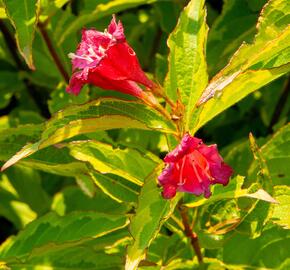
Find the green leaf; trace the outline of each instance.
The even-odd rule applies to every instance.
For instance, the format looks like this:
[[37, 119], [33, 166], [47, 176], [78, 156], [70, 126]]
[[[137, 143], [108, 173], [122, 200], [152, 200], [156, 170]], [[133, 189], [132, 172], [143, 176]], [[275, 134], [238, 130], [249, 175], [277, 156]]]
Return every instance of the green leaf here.
[[20, 125], [20, 126], [16, 128], [2, 129], [0, 131], [0, 160], [3, 161], [7, 160], [10, 157], [22, 147], [25, 143], [35, 141], [39, 138], [41, 133], [42, 127], [41, 125], [34, 125], [31, 124], [27, 125]]
[[76, 32], [87, 24], [95, 21], [109, 15], [120, 12], [129, 8], [133, 8], [139, 6], [139, 5], [148, 4], [154, 3], [157, 0], [114, 0], [112, 1], [108, 1], [108, 3], [105, 3], [97, 4], [94, 10], [91, 10], [87, 13], [81, 15], [76, 18], [63, 32], [58, 44], [60, 44], [70, 35], [76, 33]]
[[228, 145], [227, 147], [222, 149], [221, 155], [224, 159], [224, 161], [232, 167], [237, 174], [242, 175], [247, 175], [248, 170], [253, 160], [253, 156], [251, 151], [250, 148], [248, 140], [244, 140], [240, 141], [239, 139], [239, 141], [233, 144]]
[[111, 198], [116, 201], [119, 202], [137, 202], [138, 189], [136, 188], [137, 184], [134, 189], [131, 184], [131, 187], [128, 182], [123, 178], [116, 175], [108, 174], [103, 174], [95, 172], [91, 172], [91, 176], [94, 181], [95, 184], [106, 194]]
[[161, 193], [157, 186], [157, 181], [158, 172], [160, 172], [160, 168], [156, 168], [148, 177], [145, 181], [144, 185], [139, 196], [138, 205], [136, 210], [136, 214], [132, 217], [130, 225], [130, 231], [134, 241], [128, 248], [127, 253], [125, 270], [130, 270], [137, 269], [139, 262], [145, 258], [145, 252], [153, 240], [157, 235], [163, 223], [169, 218], [181, 196], [179, 193], [173, 200], [166, 200], [162, 198]]
[[[199, 109], [200, 114], [195, 126], [194, 131], [198, 130], [198, 129], [204, 125], [213, 118], [225, 110], [245, 97], [256, 90], [287, 73], [290, 69], [290, 63], [285, 65], [277, 68], [270, 69], [252, 70], [242, 73], [229, 83], [222, 91], [223, 91], [222, 95], [217, 98], [213, 98], [209, 100], [204, 104]], [[217, 85], [223, 85], [218, 82]], [[230, 80], [233, 78], [229, 78]]]
[[[86, 242], [86, 245], [94, 249], [94, 251], [102, 251], [106, 250], [115, 249], [113, 253], [117, 253], [116, 252], [116, 247], [123, 244], [125, 245], [132, 240], [129, 233], [128, 228], [124, 228], [119, 230], [114, 232], [115, 233], [108, 234], [103, 236]], [[123, 263], [124, 265], [124, 261], [123, 259]]]
[[[275, 133], [273, 137], [265, 144], [260, 149], [262, 154], [264, 158], [267, 163], [272, 180], [275, 183], [282, 184], [286, 184], [286, 180], [290, 178], [290, 169], [288, 164], [290, 164], [290, 124], [287, 124]], [[255, 174], [258, 168], [258, 162], [253, 162], [249, 170], [249, 176]]]
[[90, 163], [95, 170], [103, 174], [108, 174], [112, 173], [124, 178], [136, 184], [141, 185], [148, 174], [148, 172], [152, 171], [156, 166], [156, 162], [136, 150], [130, 149], [129, 148], [123, 149], [114, 148], [110, 145], [94, 141], [82, 141], [78, 142], [73, 142], [66, 145], [69, 147], [71, 155], [78, 160]]
[[249, 1], [225, 0], [223, 3], [223, 7], [222, 12], [218, 18], [214, 22], [211, 28], [208, 36], [207, 51], [207, 58], [209, 74], [213, 75], [224, 67], [232, 55], [238, 48], [242, 42], [250, 42], [254, 36], [256, 30], [255, 26], [258, 16], [256, 10], [260, 11], [261, 7], [268, 1], [264, 0], [259, 1], [260, 6], [254, 10], [251, 8], [251, 4], [256, 1], [251, 0]]
[[129, 240], [129, 232], [124, 228], [114, 232], [91, 240], [87, 239], [82, 243], [76, 246], [67, 243], [62, 245], [49, 244], [41, 248], [37, 248], [32, 251], [29, 256], [22, 260], [11, 260], [6, 264], [2, 261], [0, 264], [0, 269], [5, 265], [11, 269], [27, 270], [36, 269], [46, 269], [48, 268], [57, 270], [72, 269], [83, 270], [93, 269], [100, 270], [119, 269], [123, 269], [124, 259], [124, 246]]
[[8, 178], [13, 187], [17, 193], [17, 197], [18, 197], [20, 201], [24, 202], [35, 212], [39, 215], [42, 215], [48, 212], [50, 207], [50, 199], [48, 195], [43, 188], [41, 184], [41, 178], [38, 172], [30, 168], [26, 168], [21, 166], [16, 167], [12, 168], [6, 172]]
[[41, 270], [45, 269], [62, 270], [69, 269], [86, 270], [90, 269], [99, 270], [110, 270], [108, 269], [121, 270], [122, 268], [122, 262], [123, 258], [118, 254], [108, 254], [104, 252], [95, 252], [92, 248], [84, 246], [72, 247], [56, 247], [51, 250], [44, 252], [39, 252], [35, 251], [31, 256], [24, 261], [16, 261], [10, 262], [6, 264], [6, 269], [21, 270], [41, 269]]
[[195, 131], [224, 110], [237, 102], [247, 95], [286, 73], [290, 71], [290, 28], [287, 22], [287, 14], [290, 12], [287, 0], [278, 0], [276, 1], [270, 1], [263, 9], [257, 25], [258, 31], [252, 44], [243, 44], [235, 53], [228, 65], [215, 76], [205, 90], [197, 103], [201, 108], [198, 110], [200, 114], [195, 126]]
[[278, 202], [278, 204], [272, 206], [273, 210], [273, 213], [271, 219], [272, 222], [281, 226], [286, 229], [290, 229], [290, 218], [289, 214], [290, 212], [290, 187], [288, 186], [275, 186], [274, 189], [275, 198]]
[[8, 264], [18, 262], [27, 259], [35, 248], [39, 251], [41, 250], [50, 251], [55, 245], [68, 244], [73, 247], [89, 238], [97, 238], [124, 227], [127, 225], [127, 217], [123, 215], [111, 215], [92, 212], [74, 212], [62, 217], [61, 217], [54, 213], [50, 213], [34, 221], [25, 227], [26, 228], [16, 236], [7, 240], [0, 248], [0, 259]]
[[[204, 257], [202, 267], [204, 267], [204, 269], [211, 270], [234, 270], [253, 269], [252, 267], [246, 264], [242, 265], [236, 265], [226, 264], [222, 261], [218, 259], [214, 258], [210, 258]], [[182, 260], [182, 261], [178, 258], [176, 259], [171, 261], [166, 267], [166, 269], [171, 270], [187, 270], [185, 269], [193, 270], [197, 270], [202, 269], [199, 264], [197, 260]], [[266, 270], [263, 268], [253, 268], [256, 270]]]
[[[255, 238], [259, 236], [264, 228], [264, 227], [271, 217], [272, 213], [271, 205], [268, 202], [260, 200], [251, 205], [251, 206], [240, 224], [236, 229], [241, 232], [250, 233], [251, 237]], [[267, 192], [272, 196], [273, 194], [273, 189], [272, 182], [266, 162], [260, 150], [257, 145], [255, 139], [251, 133], [249, 137], [251, 147], [254, 157], [257, 161], [259, 165], [259, 170], [257, 174], [257, 178], [256, 182]]]
[[[176, 233], [170, 236], [162, 233], [163, 232], [159, 233], [150, 246], [147, 253], [146, 261], [157, 263], [158, 267], [162, 267], [162, 265], [167, 267], [170, 262], [176, 258], [183, 260], [187, 259], [191, 259], [193, 256], [193, 252], [189, 247], [185, 238], [184, 234], [181, 230], [179, 235]], [[140, 263], [138, 270], [139, 269], [143, 269]], [[143, 268], [146, 269], [146, 267]], [[160, 268], [155, 268], [158, 269]]]
[[0, 7], [0, 19], [6, 19], [7, 17], [5, 9], [6, 8]]
[[[89, 170], [85, 163], [77, 161], [71, 156], [68, 149], [60, 146], [56, 147], [54, 146], [50, 146], [35, 153], [30, 156], [26, 159], [20, 161], [21, 165], [53, 174], [72, 177], [76, 177], [77, 183], [83, 184], [84, 180], [88, 174]], [[98, 139], [107, 141], [107, 137], [104, 138], [102, 132], [96, 132], [93, 134], [88, 135], [89, 139], [91, 137], [95, 139]], [[91, 179], [91, 185], [87, 180], [86, 184], [86, 188], [84, 185], [80, 185], [81, 187], [86, 189], [88, 195], [89, 189], [92, 194], [94, 191], [94, 184]], [[86, 135], [84, 138], [87, 139]]]
[[12, 223], [16, 228], [20, 229], [24, 227], [28, 223], [35, 219], [37, 215], [27, 204], [19, 200], [19, 197], [17, 192], [11, 184], [6, 174], [2, 174], [0, 177], [0, 195], [1, 199], [0, 210], [0, 215], [4, 217]]
[[34, 37], [36, 25], [37, 25], [40, 7], [39, 0], [34, 1], [28, 0], [24, 0], [20, 1], [16, 0], [2, 0], [6, 10], [6, 13], [11, 23], [15, 29], [16, 33], [16, 40], [18, 48], [21, 54], [25, 60], [30, 69], [34, 69], [32, 54], [32, 45]]
[[57, 193], [54, 197], [52, 205], [52, 209], [58, 214], [62, 216], [66, 215], [74, 211], [94, 211], [99, 213], [110, 214], [121, 214], [125, 215], [127, 211], [130, 210], [128, 206], [123, 203], [118, 203], [107, 196], [101, 190], [97, 190], [94, 197], [90, 198], [83, 193], [77, 186], [70, 186], [65, 188], [61, 191]]
[[59, 149], [53, 146], [41, 150], [35, 153], [28, 158], [20, 161], [20, 164], [24, 166], [43, 171], [49, 173], [58, 175], [74, 177], [83, 177], [79, 175], [85, 174], [89, 171], [85, 163], [76, 161], [74, 158], [70, 156], [68, 149], [63, 148]]
[[[9, 103], [11, 98], [15, 92], [20, 90], [23, 88], [23, 84], [20, 80], [17, 72], [7, 71], [0, 71], [0, 77], [6, 79], [0, 81], [0, 109], [6, 107]], [[7, 67], [8, 70], [11, 67]], [[2, 67], [2, 63], [0, 61], [1, 65]]]
[[49, 109], [51, 113], [55, 113], [60, 110], [68, 106], [68, 105], [77, 104], [82, 104], [89, 101], [88, 88], [87, 86], [83, 88], [79, 95], [78, 96], [72, 95], [66, 92], [65, 90], [65, 86], [64, 84], [60, 84], [51, 94], [51, 98], [48, 102]]
[[167, 133], [176, 133], [175, 128], [172, 122], [166, 119], [161, 115], [147, 106], [139, 102], [122, 100], [109, 98], [104, 98], [92, 101], [83, 105], [77, 105], [69, 107], [64, 110], [57, 113], [47, 122], [41, 136], [41, 140], [33, 144], [29, 144], [24, 147], [5, 164], [2, 168], [3, 170], [14, 164], [23, 158], [31, 155], [39, 150], [51, 145], [53, 145], [77, 135], [95, 132], [99, 130], [104, 130], [120, 128], [128, 128], [149, 129], [161, 131]]
[[60, 9], [71, 0], [52, 0], [54, 1], [48, 0], [40, 0], [41, 10], [41, 18], [42, 16], [41, 21], [42, 21], [48, 17], [50, 17], [52, 16]]
[[290, 235], [289, 230], [283, 230], [277, 226], [264, 229], [262, 236], [255, 239], [250, 239], [246, 236], [242, 234], [237, 231], [232, 234], [227, 240], [224, 247], [223, 252], [223, 259], [224, 263], [229, 264], [243, 265], [245, 264], [253, 267], [262, 267], [262, 269], [276, 269], [290, 256], [288, 255], [289, 239]]
[[225, 199], [235, 199], [243, 197], [247, 197], [262, 200], [267, 202], [276, 203], [276, 202], [267, 192], [262, 189], [260, 189], [253, 191], [253, 186], [247, 188], [243, 188], [244, 177], [238, 175], [233, 179], [230, 180], [229, 184], [225, 187], [221, 185], [214, 185], [212, 189], [212, 193], [211, 197], [207, 199], [202, 197], [195, 197], [191, 195], [187, 196], [185, 194], [184, 202], [185, 206], [190, 207], [196, 207], [207, 204], [211, 204], [218, 201]]
[[96, 187], [92, 178], [92, 177], [84, 173], [83, 174], [77, 175], [76, 178], [76, 183], [77, 183], [79, 187], [85, 195], [91, 198], [93, 198], [95, 195], [96, 191]]
[[186, 107], [184, 118], [185, 131], [188, 131], [192, 126], [194, 106], [208, 82], [206, 67], [205, 52], [205, 48], [207, 33], [208, 30], [205, 21], [206, 13], [204, 5], [204, 0], [192, 0], [184, 10], [175, 29], [169, 38], [168, 45], [170, 49], [169, 62], [169, 70], [165, 84], [165, 89], [168, 96], [175, 100], [178, 98], [178, 93], [180, 93], [181, 101]]

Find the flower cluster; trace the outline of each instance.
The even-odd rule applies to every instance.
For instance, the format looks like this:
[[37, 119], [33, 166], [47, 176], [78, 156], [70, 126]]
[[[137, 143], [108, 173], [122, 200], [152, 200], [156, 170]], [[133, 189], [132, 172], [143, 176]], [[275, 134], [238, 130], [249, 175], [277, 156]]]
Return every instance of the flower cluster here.
[[[104, 89], [113, 90], [132, 95], [143, 100], [147, 104], [154, 105], [154, 96], [146, 95], [143, 91], [139, 84], [151, 90], [157, 89], [156, 85], [146, 77], [140, 66], [134, 50], [127, 44], [123, 27], [121, 22], [117, 23], [114, 15], [112, 20], [108, 27], [104, 32], [100, 32], [93, 29], [82, 31], [82, 39], [77, 49], [76, 53], [70, 53], [69, 56], [72, 60], [73, 69], [73, 73], [66, 91], [78, 95], [84, 84], [92, 84]], [[172, 152], [168, 153], [164, 160], [166, 166], [162, 172], [158, 179], [160, 184], [163, 188], [163, 197], [167, 199], [173, 198], [177, 191], [182, 192], [186, 192], [198, 195], [204, 194], [206, 198], [211, 195], [210, 186], [217, 183], [226, 185], [233, 172], [230, 166], [224, 163], [218, 152], [216, 145], [207, 146], [199, 139], [186, 134], [178, 146]]]
[[172, 152], [168, 153], [164, 159], [166, 166], [162, 172], [158, 179], [160, 184], [163, 188], [163, 198], [170, 199], [174, 197], [177, 191], [192, 193], [196, 195], [204, 194], [207, 199], [211, 194], [210, 189], [210, 185], [219, 183], [220, 184], [227, 185], [230, 177], [233, 172], [230, 166], [224, 163], [223, 160], [219, 154], [216, 145], [212, 145], [208, 146], [203, 143], [201, 139], [196, 138], [186, 134], [180, 143]]

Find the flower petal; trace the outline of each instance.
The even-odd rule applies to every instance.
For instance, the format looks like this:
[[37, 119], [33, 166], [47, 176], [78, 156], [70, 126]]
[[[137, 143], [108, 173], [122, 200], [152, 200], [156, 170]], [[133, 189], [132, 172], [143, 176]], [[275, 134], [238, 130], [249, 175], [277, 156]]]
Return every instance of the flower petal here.
[[93, 70], [89, 73], [88, 82], [96, 86], [109, 90], [116, 90], [123, 93], [132, 95], [136, 97], [141, 97], [143, 92], [143, 91], [134, 81], [126, 80], [108, 80], [99, 73], [99, 69], [95, 70]]
[[182, 175], [183, 175], [183, 181], [182, 186], [180, 183], [179, 186], [178, 191], [180, 191], [190, 193], [197, 195], [206, 194], [209, 192], [210, 181], [208, 173], [205, 170], [200, 164], [198, 164], [199, 160], [193, 162], [192, 157], [190, 154], [185, 157], [185, 163]]
[[172, 185], [168, 184], [170, 185], [165, 185], [163, 186], [163, 190], [162, 194], [163, 198], [167, 199], [171, 199], [171, 198], [175, 197], [176, 193], [176, 187], [173, 185]]
[[72, 94], [77, 95], [79, 94], [83, 86], [86, 82], [86, 79], [84, 77], [83, 72], [77, 72], [73, 74], [70, 80], [69, 84], [66, 89], [67, 92]]
[[212, 175], [214, 179], [213, 183], [219, 183], [225, 185], [227, 185], [229, 181], [230, 176], [233, 174], [233, 171], [231, 167], [225, 163], [223, 162], [220, 167], [214, 166], [210, 166], [210, 170]]
[[164, 198], [171, 198], [175, 195], [176, 191], [191, 193], [198, 196], [203, 194], [206, 199], [211, 195], [210, 186], [217, 183], [225, 185], [228, 184], [229, 179], [233, 172], [232, 168], [224, 162], [222, 158], [219, 154], [216, 145], [212, 145], [208, 146], [203, 144], [202, 140], [191, 136], [189, 134], [185, 134], [179, 145], [164, 158], [164, 162], [168, 164], [161, 174], [158, 178], [159, 182], [163, 187], [163, 193]]
[[121, 21], [116, 22], [116, 18], [114, 14], [110, 24], [108, 28], [108, 33], [112, 35], [117, 41], [125, 41], [125, 38], [123, 26], [121, 22]]
[[66, 88], [69, 93], [78, 94], [85, 83], [90, 83], [94, 85], [105, 89], [118, 91], [124, 93], [129, 94], [142, 99], [144, 95], [141, 88], [138, 85], [138, 83], [150, 88], [154, 88], [154, 83], [150, 80], [147, 77], [141, 68], [135, 53], [132, 48], [128, 45], [126, 41], [122, 24], [119, 20], [118, 24], [114, 15], [113, 17], [107, 31], [101, 32], [91, 29], [82, 31], [82, 39], [75, 53], [70, 53], [69, 56], [72, 60], [73, 69], [74, 73], [70, 81], [70, 85]]
[[165, 158], [164, 159], [165, 162], [176, 162], [185, 155], [187, 154], [190, 149], [193, 149], [197, 147], [197, 146], [203, 141], [199, 139], [191, 136], [189, 134], [185, 134], [180, 143], [174, 150], [167, 154]]
[[119, 43], [112, 46], [106, 51], [106, 56], [102, 60], [99, 66], [97, 67], [100, 74], [109, 80], [129, 80], [134, 81], [143, 85], [149, 88], [153, 88], [153, 81], [149, 80], [141, 68], [138, 60], [135, 53], [131, 47], [125, 42], [123, 43]]

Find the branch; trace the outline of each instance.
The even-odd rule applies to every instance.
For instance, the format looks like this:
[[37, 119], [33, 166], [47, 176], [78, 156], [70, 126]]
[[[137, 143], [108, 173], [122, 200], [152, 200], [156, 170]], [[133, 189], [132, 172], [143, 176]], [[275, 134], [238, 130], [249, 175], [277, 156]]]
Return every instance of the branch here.
[[190, 224], [188, 216], [188, 209], [185, 207], [180, 206], [179, 209], [184, 227], [184, 233], [190, 240], [192, 246], [195, 252], [198, 259], [198, 261], [201, 265], [203, 262], [203, 258], [200, 247], [197, 234], [193, 232], [191, 226], [188, 224]]
[[66, 83], [69, 83], [69, 76], [62, 63], [55, 49], [54, 48], [50, 38], [45, 28], [45, 24], [42, 23], [38, 23], [38, 27], [45, 42], [53, 60], [56, 65], [57, 68], [61, 74], [64, 79]]

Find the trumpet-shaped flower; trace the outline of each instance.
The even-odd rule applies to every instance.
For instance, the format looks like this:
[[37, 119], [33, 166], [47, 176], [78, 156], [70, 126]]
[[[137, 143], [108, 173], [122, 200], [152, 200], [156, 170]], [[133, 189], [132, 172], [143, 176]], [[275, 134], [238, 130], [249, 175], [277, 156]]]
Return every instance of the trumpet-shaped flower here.
[[108, 27], [103, 33], [92, 29], [82, 31], [82, 39], [77, 49], [76, 53], [70, 53], [69, 56], [72, 60], [73, 69], [73, 73], [67, 88], [67, 92], [78, 95], [84, 84], [92, 84], [101, 88], [110, 90], [114, 90], [141, 98], [143, 97], [143, 92], [138, 83], [148, 88], [153, 88], [154, 83], [146, 77], [140, 66], [135, 51], [127, 44], [123, 28], [121, 21], [117, 22], [114, 15]]
[[201, 139], [186, 134], [180, 143], [172, 152], [168, 153], [164, 159], [166, 165], [158, 179], [160, 184], [163, 188], [163, 198], [170, 199], [175, 196], [177, 191], [191, 193], [197, 195], [203, 194], [207, 199], [211, 194], [210, 189], [210, 185], [219, 184], [227, 185], [230, 177], [233, 172], [230, 166], [225, 163], [219, 154], [216, 145], [210, 145], [208, 146], [203, 143]]

